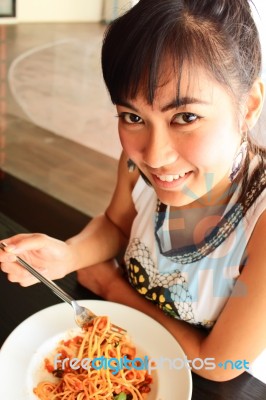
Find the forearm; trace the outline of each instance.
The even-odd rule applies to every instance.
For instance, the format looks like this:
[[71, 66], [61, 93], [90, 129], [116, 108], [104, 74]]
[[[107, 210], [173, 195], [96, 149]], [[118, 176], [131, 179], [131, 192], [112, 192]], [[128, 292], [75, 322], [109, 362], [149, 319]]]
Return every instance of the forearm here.
[[[109, 286], [107, 294], [107, 300], [125, 304], [140, 311], [153, 318], [168, 330], [181, 346], [188, 359], [192, 361], [199, 358], [203, 363], [205, 358], [211, 358], [211, 361], [217, 365], [218, 361], [216, 357], [217, 355], [212, 346], [212, 350], [208, 351], [208, 341], [209, 335], [207, 331], [198, 328], [186, 322], [175, 319], [166, 315], [157, 307], [151, 302], [143, 297], [132, 288], [129, 283], [121, 278], [115, 281]], [[224, 381], [232, 379], [244, 371], [245, 370], [233, 370], [229, 368], [225, 370], [216, 366], [211, 369], [203, 368], [194, 370], [192, 367], [193, 371], [204, 378], [216, 381]]]
[[73, 262], [73, 270], [77, 270], [86, 267], [106, 261], [115, 257], [121, 252], [126, 245], [127, 241], [126, 238], [118, 227], [110, 221], [106, 215], [102, 215], [93, 219], [80, 233], [73, 237], [68, 239], [66, 242], [71, 248], [74, 259]]
[[193, 359], [199, 357], [200, 346], [202, 342], [207, 335], [207, 333], [188, 324], [188, 323], [169, 317], [161, 310], [150, 301], [146, 299], [130, 286], [130, 284], [126, 281], [123, 282], [118, 280], [111, 285], [110, 286], [108, 292], [108, 300], [125, 304], [142, 312], [151, 317], [164, 326], [180, 343], [185, 353]]

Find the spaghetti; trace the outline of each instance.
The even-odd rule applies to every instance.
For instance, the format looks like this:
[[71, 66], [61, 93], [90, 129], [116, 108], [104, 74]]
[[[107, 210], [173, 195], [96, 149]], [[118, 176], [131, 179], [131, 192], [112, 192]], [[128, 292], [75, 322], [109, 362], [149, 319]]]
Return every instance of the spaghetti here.
[[[46, 370], [58, 378], [56, 382], [42, 381], [33, 390], [36, 396], [42, 400], [141, 400], [145, 399], [150, 390], [150, 386], [152, 379], [146, 369], [138, 368], [134, 359], [136, 355], [136, 349], [130, 342], [127, 336], [118, 339], [115, 334], [110, 333], [110, 321], [108, 317], [97, 317], [94, 321], [93, 325], [85, 328], [81, 334], [69, 340], [60, 342], [57, 348], [57, 357], [56, 367], [47, 357], [44, 361]], [[128, 367], [129, 361], [126, 368], [122, 362], [125, 358], [134, 361], [135, 368]], [[105, 367], [108, 360], [108, 368]]]

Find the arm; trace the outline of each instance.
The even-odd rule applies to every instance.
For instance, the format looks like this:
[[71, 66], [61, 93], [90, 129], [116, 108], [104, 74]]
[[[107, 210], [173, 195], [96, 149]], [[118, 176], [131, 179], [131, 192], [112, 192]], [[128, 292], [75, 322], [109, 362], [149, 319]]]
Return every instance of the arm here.
[[[109, 287], [108, 300], [120, 302], [142, 311], [159, 322], [172, 334], [181, 345], [189, 360], [199, 358], [203, 359], [208, 357], [215, 358], [216, 364], [230, 360], [234, 361], [245, 360], [251, 363], [262, 351], [266, 346], [266, 321], [265, 317], [266, 301], [266, 251], [264, 242], [266, 226], [266, 211], [257, 223], [247, 249], [248, 261], [239, 278], [232, 294], [213, 328], [209, 334], [182, 321], [176, 320], [167, 316], [150, 302], [141, 296], [122, 279], [118, 279]], [[205, 378], [218, 381], [224, 381], [232, 379], [244, 372], [244, 368], [240, 370], [229, 368], [225, 369], [217, 367], [216, 369], [210, 370], [203, 369], [193, 371]]]
[[31, 264], [48, 278], [53, 279], [58, 279], [73, 271], [105, 261], [115, 257], [118, 253], [122, 251], [127, 242], [127, 238], [130, 231], [130, 227], [136, 212], [131, 197], [131, 191], [138, 177], [137, 171], [132, 174], [128, 173], [127, 169], [126, 156], [122, 153], [118, 169], [118, 176], [117, 185], [111, 202], [104, 215], [99, 216], [95, 218], [77, 235], [71, 238], [65, 243], [61, 241], [42, 234], [23, 234], [14, 236], [5, 240], [9, 247], [6, 251], [0, 251], [0, 260], [2, 270], [8, 274], [8, 279], [13, 282], [18, 282], [23, 286], [28, 286], [38, 281], [24, 269], [17, 264], [15, 255], [19, 255]]
[[75, 264], [75, 269], [78, 269], [99, 263], [113, 258], [119, 254], [126, 246], [130, 232], [131, 226], [136, 214], [136, 211], [131, 197], [131, 193], [134, 186], [139, 175], [137, 171], [133, 173], [129, 174], [127, 168], [126, 154], [122, 153], [119, 163], [117, 184], [111, 201], [104, 215], [95, 218], [77, 235], [67, 240], [67, 244], [71, 247], [72, 251], [77, 257]]

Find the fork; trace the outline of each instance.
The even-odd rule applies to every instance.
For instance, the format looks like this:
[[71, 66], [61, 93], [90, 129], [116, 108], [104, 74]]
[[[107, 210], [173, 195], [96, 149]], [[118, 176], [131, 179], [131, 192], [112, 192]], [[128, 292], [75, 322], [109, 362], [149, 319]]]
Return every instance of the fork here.
[[[61, 299], [70, 305], [71, 305], [74, 311], [76, 324], [82, 328], [86, 325], [92, 325], [93, 321], [97, 316], [89, 309], [78, 304], [76, 300], [74, 299], [61, 288], [54, 282], [48, 279], [41, 274], [36, 270], [28, 263], [20, 257], [16, 255], [16, 261], [27, 270], [40, 281], [50, 288], [54, 294], [55, 294]], [[127, 332], [126, 330], [118, 326], [111, 323], [110, 331], [109, 333], [114, 335], [120, 337], [126, 334]], [[4, 250], [7, 246], [4, 242], [0, 242], [0, 249]]]

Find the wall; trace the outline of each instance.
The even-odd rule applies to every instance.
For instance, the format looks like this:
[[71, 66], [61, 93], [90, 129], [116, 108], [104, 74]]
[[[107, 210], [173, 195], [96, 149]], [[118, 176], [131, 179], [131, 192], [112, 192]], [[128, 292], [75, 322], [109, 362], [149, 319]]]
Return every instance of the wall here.
[[103, 0], [103, 19], [107, 22], [109, 22], [113, 20], [126, 11], [136, 4], [139, 0]]
[[102, 20], [102, 14], [103, 0], [16, 0], [16, 18], [2, 18], [0, 23], [25, 22], [58, 22], [69, 21], [73, 22], [78, 21], [83, 21], [96, 22]]
[[255, 7], [253, 10], [253, 14], [260, 36], [261, 45], [262, 49], [263, 67], [263, 72], [262, 76], [265, 83], [266, 83], [266, 24], [265, 26], [266, 18], [266, 4], [265, 0], [253, 0]]

